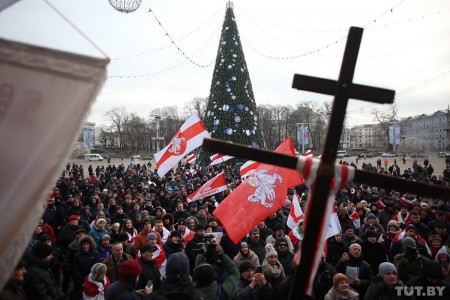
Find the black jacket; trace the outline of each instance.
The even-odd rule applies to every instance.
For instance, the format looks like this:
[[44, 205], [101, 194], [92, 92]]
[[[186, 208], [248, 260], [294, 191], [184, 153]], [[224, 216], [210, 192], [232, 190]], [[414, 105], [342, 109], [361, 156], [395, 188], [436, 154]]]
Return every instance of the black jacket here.
[[155, 261], [154, 260], [146, 261], [141, 258], [143, 257], [139, 257], [139, 262], [142, 268], [139, 279], [136, 289], [144, 289], [146, 284], [148, 280], [152, 280], [153, 282], [153, 291], [155, 291], [159, 289], [161, 285], [161, 278], [160, 280], [161, 275], [159, 271], [159, 269]]
[[59, 285], [56, 281], [51, 272], [49, 268], [49, 263], [41, 260], [33, 265], [28, 265], [27, 272], [24, 277], [25, 281], [24, 286], [24, 290], [27, 296], [27, 300], [54, 300], [67, 299]]

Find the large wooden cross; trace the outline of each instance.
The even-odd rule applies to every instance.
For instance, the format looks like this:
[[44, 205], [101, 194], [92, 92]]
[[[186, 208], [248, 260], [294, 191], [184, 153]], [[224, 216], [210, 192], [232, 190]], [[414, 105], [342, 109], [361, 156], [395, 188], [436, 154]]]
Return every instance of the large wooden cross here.
[[[334, 174], [336, 154], [341, 136], [347, 106], [349, 98], [379, 103], [393, 103], [395, 91], [360, 85], [352, 82], [363, 31], [363, 28], [351, 27], [349, 33], [338, 81], [324, 79], [301, 75], [294, 75], [293, 87], [298, 89], [331, 95], [335, 95], [324, 149], [322, 155], [313, 191], [313, 204], [309, 209], [308, 218], [301, 246], [303, 250], [299, 264], [294, 271], [289, 295], [289, 299], [298, 299], [305, 297], [308, 278], [313, 271], [314, 251], [318, 242], [323, 224], [322, 216], [326, 206], [326, 202]], [[277, 153], [243, 146], [212, 139], [205, 139], [202, 147], [212, 152], [217, 152], [289, 168], [296, 169], [298, 158]], [[407, 181], [399, 178], [364, 171], [356, 170], [355, 181], [362, 183], [368, 183], [386, 188], [426, 195], [438, 198], [446, 198], [450, 196], [450, 189], [432, 185]]]

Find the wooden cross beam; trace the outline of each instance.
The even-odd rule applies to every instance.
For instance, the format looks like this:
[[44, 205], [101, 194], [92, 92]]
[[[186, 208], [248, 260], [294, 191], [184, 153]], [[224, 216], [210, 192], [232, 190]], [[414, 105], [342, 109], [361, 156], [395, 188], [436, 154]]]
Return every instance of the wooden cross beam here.
[[[305, 297], [310, 274], [314, 273], [313, 266], [316, 255], [311, 249], [316, 249], [320, 233], [324, 230], [323, 218], [326, 206], [326, 202], [334, 174], [334, 167], [339, 140], [341, 135], [347, 106], [349, 98], [369, 101], [379, 103], [393, 103], [395, 91], [359, 85], [352, 82], [363, 31], [362, 28], [351, 27], [348, 37], [338, 81], [323, 79], [300, 75], [295, 75], [293, 84], [294, 88], [331, 95], [335, 94], [325, 145], [313, 190], [313, 197], [312, 202], [316, 204], [309, 207], [308, 218], [302, 243], [302, 253], [299, 266], [295, 270], [292, 280], [289, 298], [294, 299]], [[239, 146], [205, 139], [203, 146], [207, 150], [282, 166], [296, 168], [297, 158], [250, 148], [237, 150]], [[435, 186], [413, 183], [393, 177], [360, 171], [356, 171], [355, 180], [365, 182], [397, 190], [401, 190], [438, 197], [446, 197], [450, 196], [449, 189]]]

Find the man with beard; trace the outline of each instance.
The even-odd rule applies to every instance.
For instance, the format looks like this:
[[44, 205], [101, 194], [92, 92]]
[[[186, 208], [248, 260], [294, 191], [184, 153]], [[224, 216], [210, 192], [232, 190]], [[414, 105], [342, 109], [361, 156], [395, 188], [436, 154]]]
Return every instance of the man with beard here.
[[251, 233], [251, 234], [247, 239], [247, 243], [250, 249], [258, 256], [259, 260], [259, 265], [260, 263], [261, 265], [265, 258], [266, 251], [265, 247], [266, 243], [261, 239], [260, 238], [260, 233], [258, 228], [254, 228]]
[[260, 265], [258, 256], [251, 250], [249, 248], [247, 243], [245, 242], [241, 242], [239, 252], [233, 259], [234, 264], [239, 268], [242, 263], [247, 262], [253, 267], [253, 269]]
[[201, 244], [204, 243], [204, 239], [205, 227], [203, 224], [197, 224], [195, 227], [194, 232], [195, 230], [194, 236], [188, 243], [185, 248], [186, 254], [189, 259], [189, 267], [190, 267], [192, 271], [194, 268], [197, 254], [200, 254], [195, 250], [202, 249]]

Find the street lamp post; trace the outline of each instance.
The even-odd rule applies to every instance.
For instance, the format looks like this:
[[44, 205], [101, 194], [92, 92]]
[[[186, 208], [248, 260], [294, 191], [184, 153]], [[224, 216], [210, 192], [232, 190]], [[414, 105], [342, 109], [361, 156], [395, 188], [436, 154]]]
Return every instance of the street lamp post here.
[[[300, 142], [301, 139], [302, 149], [301, 154], [304, 154], [305, 136], [305, 129], [308, 124], [309, 123], [296, 123], [298, 135], [297, 133], [297, 140]], [[301, 136], [301, 137], [299, 136], [300, 134]]]
[[162, 116], [158, 116], [158, 115], [154, 117], [156, 122], [156, 151], [158, 152], [160, 151], [159, 136], [160, 122], [159, 124], [161, 117]]

